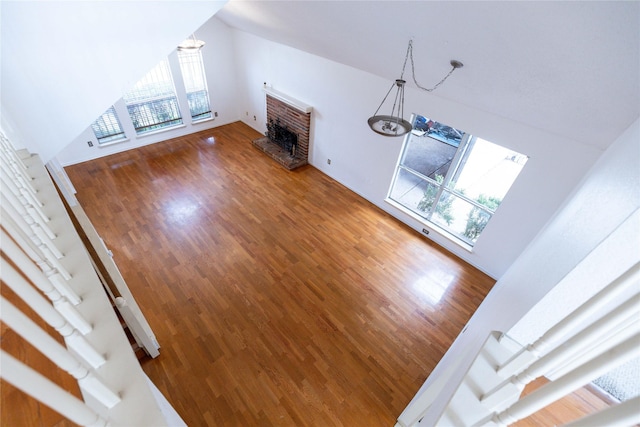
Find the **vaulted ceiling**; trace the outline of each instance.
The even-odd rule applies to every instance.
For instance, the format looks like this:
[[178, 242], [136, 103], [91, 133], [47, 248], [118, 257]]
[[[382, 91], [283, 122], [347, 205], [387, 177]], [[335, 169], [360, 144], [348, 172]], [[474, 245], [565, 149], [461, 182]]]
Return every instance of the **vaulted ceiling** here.
[[[71, 141], [138, 77], [175, 48], [176, 41], [188, 36], [214, 14], [229, 26], [393, 80], [400, 75], [408, 41], [414, 39], [416, 77], [423, 86], [431, 86], [448, 72], [450, 59], [458, 59], [466, 65], [433, 95], [445, 98], [596, 147], [605, 148], [640, 116], [640, 1], [579, 2], [441, 1], [266, 1], [255, 0], [207, 1], [84, 1], [0, 1], [2, 125], [5, 131], [35, 143], [45, 162]], [[408, 86], [414, 86], [407, 69]]]
[[[215, 15], [229, 26], [393, 80], [399, 77], [405, 57], [408, 41], [414, 39], [415, 70], [418, 83], [429, 88], [448, 72], [450, 59], [458, 59], [465, 65], [433, 94], [445, 98], [590, 145], [605, 148], [640, 115], [640, 1], [571, 2], [459, 1], [257, 1], [231, 0]], [[413, 86], [409, 64], [405, 76], [409, 86]]]
[[166, 1], [133, 0], [123, 1], [84, 1], [48, 0], [44, 1], [0, 0], [0, 7], [0, 75], [1, 127], [16, 145], [29, 147], [31, 151], [39, 153], [45, 162], [49, 160], [74, 139], [156, 63], [175, 49], [176, 45], [204, 23], [224, 5], [225, 1], [202, 1], [198, 0]]

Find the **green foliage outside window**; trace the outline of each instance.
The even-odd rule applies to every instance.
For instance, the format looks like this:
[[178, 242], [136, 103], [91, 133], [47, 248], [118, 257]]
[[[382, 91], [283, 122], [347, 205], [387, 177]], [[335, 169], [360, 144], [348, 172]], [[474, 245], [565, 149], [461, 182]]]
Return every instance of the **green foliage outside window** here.
[[[477, 207], [475, 207], [469, 212], [468, 216], [464, 236], [474, 241], [482, 232], [491, 217], [491, 215]], [[486, 207], [493, 212], [495, 211], [500, 204], [502, 200], [498, 198], [489, 196], [488, 197], [482, 194], [475, 200], [480, 204]]]
[[[449, 194], [445, 194], [441, 198], [434, 211], [441, 216], [449, 226], [454, 219], [452, 212], [452, 205], [454, 198]], [[429, 184], [424, 192], [423, 196], [417, 206], [417, 209], [424, 212], [430, 212], [435, 201], [439, 187]], [[445, 177], [441, 175], [436, 175], [436, 182], [441, 185]]]

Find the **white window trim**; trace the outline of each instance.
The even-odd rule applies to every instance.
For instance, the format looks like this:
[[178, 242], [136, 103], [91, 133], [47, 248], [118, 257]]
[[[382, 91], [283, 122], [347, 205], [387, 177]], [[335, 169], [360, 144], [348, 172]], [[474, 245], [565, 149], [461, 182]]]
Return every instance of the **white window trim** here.
[[192, 119], [191, 124], [198, 124], [207, 122], [216, 120], [215, 119], [215, 117], [211, 116], [213, 117], [210, 117], [195, 121], [193, 120]]
[[181, 128], [185, 128], [187, 126], [183, 123], [172, 126], [161, 128], [146, 132], [137, 134], [136, 137], [138, 139], [146, 137], [152, 135], [154, 135]]
[[118, 144], [123, 143], [130, 141], [129, 137], [118, 140], [112, 141], [105, 143], [100, 144], [100, 143], [97, 144], [99, 148], [103, 148]]
[[454, 234], [440, 227], [436, 224], [427, 220], [389, 197], [386, 197], [384, 201], [393, 207], [417, 221], [422, 225], [427, 228], [429, 232], [433, 231], [470, 253], [474, 252], [474, 247]]

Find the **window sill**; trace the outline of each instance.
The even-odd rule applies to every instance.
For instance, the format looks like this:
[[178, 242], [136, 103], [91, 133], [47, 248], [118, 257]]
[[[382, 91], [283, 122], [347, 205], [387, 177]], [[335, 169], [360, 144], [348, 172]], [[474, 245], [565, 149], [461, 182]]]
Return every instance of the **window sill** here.
[[213, 121], [216, 119], [213, 117], [209, 117], [211, 118], [207, 118], [195, 121], [192, 121], [191, 124], [194, 125], [211, 121]]
[[136, 135], [137, 138], [142, 138], [147, 136], [154, 135], [172, 130], [183, 128], [187, 127], [186, 126], [185, 124], [181, 124], [173, 126], [164, 128], [151, 131], [142, 133]]
[[116, 145], [122, 143], [128, 142], [129, 140], [129, 138], [125, 138], [119, 140], [107, 142], [102, 144], [98, 143], [97, 146], [100, 148], [104, 148], [109, 146]]
[[427, 231], [431, 232], [431, 231], [435, 232], [465, 250], [471, 253], [473, 252], [473, 246], [460, 239], [448, 231], [429, 221], [413, 212], [390, 198], [385, 198], [385, 202], [404, 213], [428, 228]]

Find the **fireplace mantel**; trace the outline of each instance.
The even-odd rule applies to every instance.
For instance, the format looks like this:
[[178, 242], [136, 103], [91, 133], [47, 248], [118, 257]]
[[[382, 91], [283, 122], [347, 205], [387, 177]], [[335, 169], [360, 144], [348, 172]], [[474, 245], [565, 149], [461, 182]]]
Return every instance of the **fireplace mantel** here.
[[298, 100], [288, 95], [269, 87], [266, 87], [263, 89], [266, 94], [283, 102], [305, 113], [310, 113], [313, 109], [313, 107]]

